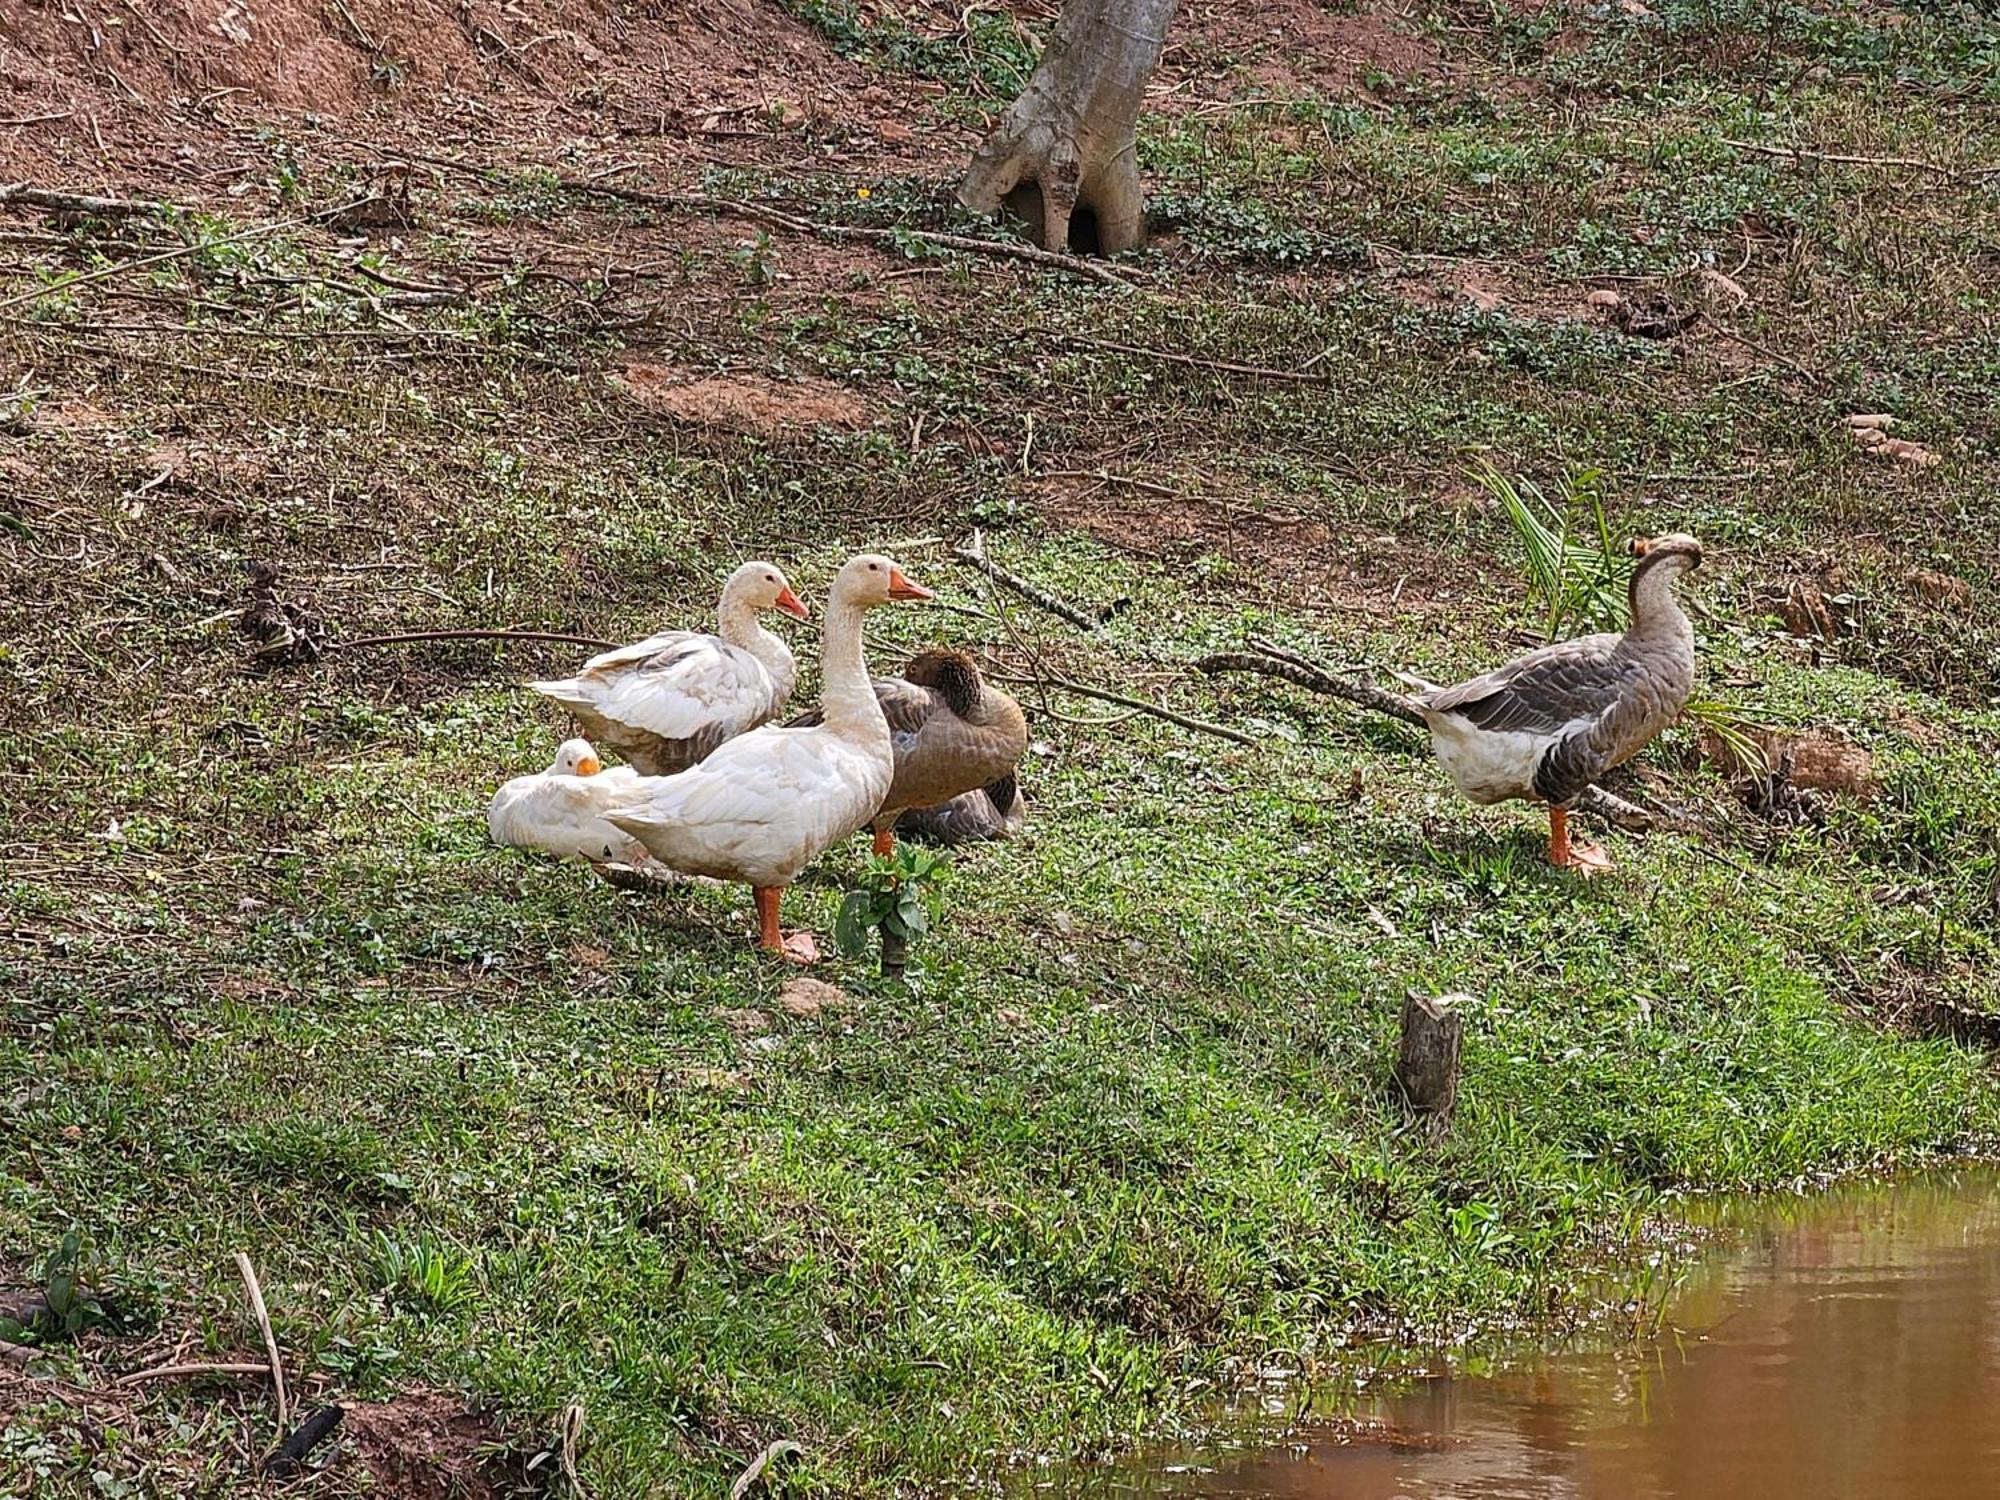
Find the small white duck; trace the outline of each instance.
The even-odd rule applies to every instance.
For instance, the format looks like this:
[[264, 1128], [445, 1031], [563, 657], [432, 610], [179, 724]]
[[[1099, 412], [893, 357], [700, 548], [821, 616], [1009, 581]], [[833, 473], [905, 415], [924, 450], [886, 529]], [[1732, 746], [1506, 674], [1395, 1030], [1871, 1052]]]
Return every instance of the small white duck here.
[[562, 743], [548, 771], [514, 778], [500, 787], [488, 807], [488, 831], [496, 844], [541, 850], [564, 857], [582, 859], [601, 866], [606, 863], [651, 864], [642, 845], [604, 819], [604, 808], [630, 797], [641, 778], [628, 768], [604, 769], [590, 741], [578, 737]]
[[818, 949], [809, 934], [782, 935], [778, 916], [782, 891], [809, 861], [871, 821], [889, 791], [895, 768], [890, 729], [871, 682], [863, 651], [862, 624], [865, 611], [894, 600], [924, 600], [934, 595], [909, 580], [888, 556], [864, 554], [849, 560], [834, 578], [823, 626], [821, 723], [808, 727], [766, 726], [732, 739], [697, 765], [674, 776], [640, 779], [630, 798], [605, 810], [607, 820], [639, 840], [659, 862], [682, 873], [748, 883], [754, 889], [761, 947], [798, 963], [816, 962]]
[[811, 616], [777, 566], [753, 560], [736, 569], [724, 585], [717, 612], [717, 632], [670, 631], [597, 655], [572, 678], [531, 683], [530, 688], [567, 708], [590, 737], [625, 756], [638, 770], [650, 775], [671, 775], [695, 764], [721, 744], [768, 721], [784, 709], [796, 679], [796, 664], [790, 648], [759, 624], [759, 613], [776, 607], [802, 620]]

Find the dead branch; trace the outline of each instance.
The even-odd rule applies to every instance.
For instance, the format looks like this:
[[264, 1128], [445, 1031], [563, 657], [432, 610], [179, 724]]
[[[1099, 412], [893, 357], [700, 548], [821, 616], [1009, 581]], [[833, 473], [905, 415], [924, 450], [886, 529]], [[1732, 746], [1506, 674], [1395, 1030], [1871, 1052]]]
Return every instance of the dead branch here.
[[1169, 498], [1176, 497], [1180, 492], [1168, 485], [1106, 470], [1043, 469], [1030, 476], [1038, 480], [1061, 479], [1086, 479], [1133, 489]]
[[85, 214], [107, 217], [127, 216], [179, 211], [178, 205], [158, 200], [123, 199], [71, 193], [38, 187], [25, 183], [0, 184], [0, 205], [17, 204], [51, 211]]
[[1238, 730], [1183, 714], [1159, 704], [1082, 684], [1057, 674], [1034, 675], [1014, 673], [995, 673], [996, 679], [1012, 683], [1035, 684], [1054, 690], [1113, 704], [1155, 717], [1188, 729], [1228, 740], [1252, 748], [1259, 743], [1254, 737]]
[[1949, 178], [1980, 175], [1977, 169], [1969, 173], [1939, 163], [1908, 157], [1858, 155], [1820, 152], [1785, 146], [1759, 143], [1719, 137], [1719, 144], [1743, 151], [1797, 161], [1812, 161], [1837, 164], [1897, 167], [1926, 171]]
[[[1195, 663], [1198, 669], [1211, 675], [1233, 672], [1248, 672], [1277, 678], [1325, 695], [1334, 696], [1416, 727], [1425, 727], [1424, 718], [1408, 700], [1361, 680], [1331, 674], [1295, 653], [1255, 637], [1250, 640], [1252, 652], [1214, 654]], [[1625, 830], [1641, 832], [1680, 821], [1640, 807], [1592, 784], [1575, 800], [1575, 809]]]
[[1273, 381], [1322, 385], [1331, 383], [1331, 374], [1303, 369], [1281, 369], [1206, 358], [1078, 335], [1058, 333], [1052, 336], [1061, 343], [1150, 359], [1154, 361]]
[[1109, 269], [1078, 256], [1044, 250], [1028, 245], [931, 231], [832, 224], [795, 217], [764, 205], [697, 195], [674, 195], [566, 179], [561, 185], [577, 194], [602, 196], [675, 211], [705, 210], [749, 218], [794, 232], [809, 233], [823, 238], [888, 243], [912, 241], [950, 250], [1018, 260], [1084, 276], [1120, 291], [1131, 291], [1134, 284]]
[[238, 243], [310, 224], [348, 212], [374, 197], [370, 195], [351, 203], [299, 218], [270, 222], [213, 240], [205, 239], [167, 251], [63, 278], [44, 287], [0, 301], [0, 312], [49, 296], [68, 292], [74, 288], [213, 249], [223, 245]]
[[282, 1358], [255, 1269], [247, 1253], [239, 1251], [234, 1253], [236, 1265], [267, 1350], [270, 1374], [274, 1383], [277, 1406], [277, 1430], [281, 1437], [290, 1430], [290, 1405]]
[[154, 1381], [213, 1374], [271, 1376], [272, 1368], [268, 1363], [260, 1364], [233, 1362], [211, 1362], [164, 1365], [134, 1372], [118, 1377], [114, 1383], [118, 1385], [133, 1385]]
[[614, 649], [620, 643], [557, 632], [493, 629], [448, 629], [410, 632], [357, 638], [332, 643], [342, 649], [385, 646], [427, 641], [460, 640], [513, 640], [549, 642], [582, 646], [600, 650]]
[[1094, 633], [1100, 628], [1101, 620], [993, 562], [986, 556], [980, 534], [975, 530], [966, 541], [951, 548], [951, 555], [957, 560], [980, 571], [1046, 611], [1066, 620], [1088, 633]]

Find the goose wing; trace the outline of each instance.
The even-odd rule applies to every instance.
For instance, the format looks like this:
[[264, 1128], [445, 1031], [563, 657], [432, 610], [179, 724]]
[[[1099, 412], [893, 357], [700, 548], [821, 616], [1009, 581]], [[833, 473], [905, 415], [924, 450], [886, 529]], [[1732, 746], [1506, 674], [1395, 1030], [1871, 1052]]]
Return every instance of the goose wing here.
[[761, 662], [748, 651], [712, 635], [673, 631], [594, 657], [574, 679], [530, 684], [538, 693], [621, 726], [672, 740], [690, 739], [721, 724], [744, 727], [766, 720], [779, 706], [778, 686]]

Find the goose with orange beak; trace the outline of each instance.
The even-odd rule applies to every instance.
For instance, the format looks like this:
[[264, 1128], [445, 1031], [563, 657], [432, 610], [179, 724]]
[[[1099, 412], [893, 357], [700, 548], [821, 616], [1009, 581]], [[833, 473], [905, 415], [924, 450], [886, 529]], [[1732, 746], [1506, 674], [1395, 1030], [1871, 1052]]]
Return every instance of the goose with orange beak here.
[[1672, 592], [1675, 582], [1702, 562], [1702, 547], [1692, 536], [1674, 534], [1631, 544], [1637, 560], [1629, 584], [1630, 626], [1621, 634], [1599, 634], [1553, 643], [1461, 685], [1441, 689], [1405, 676], [1419, 691], [1409, 700], [1427, 722], [1438, 759], [1461, 791], [1476, 804], [1520, 798], [1543, 801], [1550, 807], [1550, 862], [1589, 875], [1611, 868], [1604, 851], [1570, 838], [1566, 809], [1593, 781], [1633, 757], [1678, 717], [1694, 686], [1696, 663], [1694, 630]]
[[565, 706], [589, 735], [648, 775], [671, 775], [699, 762], [719, 745], [776, 717], [787, 704], [796, 679], [795, 657], [783, 641], [760, 625], [759, 614], [775, 608], [804, 621], [811, 615], [777, 566], [754, 560], [739, 567], [725, 583], [717, 611], [717, 632], [671, 631], [595, 656], [571, 678], [531, 683], [533, 690]]
[[766, 726], [730, 740], [693, 768], [673, 776], [639, 779], [630, 798], [606, 810], [608, 821], [644, 844], [656, 859], [675, 871], [748, 884], [754, 889], [761, 947], [799, 963], [815, 962], [818, 948], [809, 934], [783, 935], [779, 920], [782, 891], [813, 858], [870, 822], [889, 792], [895, 770], [889, 724], [874, 691], [864, 655], [862, 625], [867, 611], [890, 603], [933, 598], [886, 556], [865, 553], [848, 560], [833, 581], [823, 627], [823, 695], [818, 723], [808, 727]]
[[582, 859], [592, 863], [649, 863], [642, 845], [604, 819], [605, 808], [629, 797], [641, 778], [628, 768], [604, 769], [590, 741], [576, 737], [561, 744], [548, 771], [511, 779], [499, 788], [488, 807], [488, 831], [496, 843], [513, 847], [537, 849], [566, 858]]

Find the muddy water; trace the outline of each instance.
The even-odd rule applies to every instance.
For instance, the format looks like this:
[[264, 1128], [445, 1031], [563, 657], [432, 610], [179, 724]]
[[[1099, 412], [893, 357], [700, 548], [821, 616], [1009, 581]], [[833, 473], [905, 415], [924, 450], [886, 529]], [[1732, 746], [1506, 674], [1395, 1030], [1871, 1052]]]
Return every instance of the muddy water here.
[[1362, 1402], [1353, 1414], [1397, 1434], [1398, 1443], [1310, 1432], [1232, 1452], [1156, 1452], [1115, 1470], [1040, 1476], [1023, 1493], [1085, 1497], [1231, 1497], [1262, 1500], [1944, 1500], [2000, 1496], [2000, 1175], [1971, 1171], [1833, 1190], [1729, 1212], [1744, 1237], [1696, 1274], [1670, 1309], [1668, 1334], [1645, 1347], [1540, 1356], [1488, 1377], [1440, 1376]]

